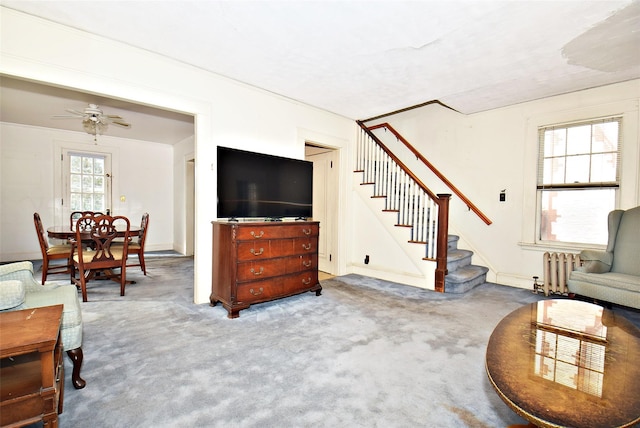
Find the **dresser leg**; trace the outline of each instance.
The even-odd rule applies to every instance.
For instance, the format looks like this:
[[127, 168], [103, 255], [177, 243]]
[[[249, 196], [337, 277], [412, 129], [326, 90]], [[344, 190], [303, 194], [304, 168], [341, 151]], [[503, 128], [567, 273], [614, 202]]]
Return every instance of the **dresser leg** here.
[[77, 389], [81, 389], [85, 387], [86, 383], [87, 382], [80, 377], [80, 372], [83, 359], [83, 352], [81, 347], [70, 350], [68, 350], [67, 354], [72, 361], [73, 365], [72, 378], [72, 382], [76, 390]]

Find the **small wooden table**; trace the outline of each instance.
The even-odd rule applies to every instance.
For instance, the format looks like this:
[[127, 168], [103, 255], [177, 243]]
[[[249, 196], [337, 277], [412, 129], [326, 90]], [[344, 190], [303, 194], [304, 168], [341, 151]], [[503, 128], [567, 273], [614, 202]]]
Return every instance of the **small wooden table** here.
[[486, 370], [491, 383], [504, 402], [533, 426], [550, 427], [625, 427], [640, 422], [640, 330], [627, 320], [611, 311], [592, 304], [573, 300], [551, 299], [525, 306], [506, 316], [496, 327], [489, 340], [486, 356]]
[[58, 427], [58, 415], [63, 410], [64, 366], [62, 359], [62, 342], [60, 333], [63, 305], [57, 305], [32, 309], [4, 312], [0, 314], [0, 426], [22, 426], [42, 421], [45, 427]]

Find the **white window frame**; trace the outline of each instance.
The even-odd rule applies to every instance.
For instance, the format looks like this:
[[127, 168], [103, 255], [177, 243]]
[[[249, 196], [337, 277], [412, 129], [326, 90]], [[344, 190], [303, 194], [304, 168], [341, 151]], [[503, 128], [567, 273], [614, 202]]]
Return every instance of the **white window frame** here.
[[522, 249], [541, 253], [547, 251], [572, 252], [576, 253], [585, 248], [604, 249], [603, 245], [583, 245], [547, 242], [537, 242], [536, 236], [540, 226], [539, 221], [537, 199], [537, 191], [538, 129], [549, 124], [577, 122], [586, 118], [622, 116], [624, 124], [622, 138], [624, 143], [621, 154], [619, 199], [616, 208], [626, 209], [640, 204], [640, 145], [638, 141], [640, 137], [640, 114], [638, 100], [632, 96], [626, 98], [621, 91], [610, 96], [599, 96], [594, 104], [585, 106], [582, 98], [577, 98], [558, 106], [552, 104], [553, 108], [546, 108], [547, 112], [533, 114], [526, 117], [525, 144], [523, 152], [523, 197], [521, 209], [521, 237], [518, 244]]
[[[536, 229], [535, 242], [539, 244], [562, 245], [606, 245], [606, 218], [602, 218], [603, 241], [597, 244], [585, 242], [570, 242], [559, 240], [548, 240], [543, 236], [542, 229], [544, 223], [542, 219], [543, 205], [543, 194], [548, 191], [563, 192], [578, 192], [587, 190], [610, 189], [614, 191], [614, 198], [612, 206], [607, 208], [607, 213], [619, 206], [619, 197], [622, 143], [624, 130], [622, 114], [612, 116], [602, 117], [542, 126], [538, 127], [538, 152], [536, 198]], [[569, 142], [565, 139], [565, 152], [546, 156], [545, 151], [545, 136], [546, 132], [560, 131], [565, 134], [567, 138], [572, 129], [583, 128], [587, 126], [591, 127], [590, 141], [588, 151], [583, 151], [578, 154], [568, 152]], [[618, 123], [618, 133], [615, 150], [599, 151], [592, 146], [593, 141], [591, 136], [593, 132], [593, 126], [606, 123]], [[603, 154], [615, 156], [616, 170], [612, 180], [604, 181], [597, 181], [591, 177], [593, 159]], [[589, 161], [589, 169], [586, 173], [587, 178], [579, 182], [567, 178], [566, 174], [571, 169], [566, 165], [578, 156], [583, 158], [587, 157]], [[545, 162], [557, 158], [564, 167], [564, 175], [560, 180], [556, 179], [550, 181], [544, 176], [548, 166]]]

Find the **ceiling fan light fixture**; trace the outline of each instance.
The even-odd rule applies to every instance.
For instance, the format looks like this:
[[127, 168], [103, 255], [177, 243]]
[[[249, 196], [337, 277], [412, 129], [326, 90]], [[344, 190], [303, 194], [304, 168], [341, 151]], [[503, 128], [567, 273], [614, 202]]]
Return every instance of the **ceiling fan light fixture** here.
[[108, 123], [100, 121], [95, 117], [90, 117], [82, 121], [83, 127], [86, 132], [94, 136], [94, 142], [98, 134], [102, 135], [106, 131], [108, 127]]

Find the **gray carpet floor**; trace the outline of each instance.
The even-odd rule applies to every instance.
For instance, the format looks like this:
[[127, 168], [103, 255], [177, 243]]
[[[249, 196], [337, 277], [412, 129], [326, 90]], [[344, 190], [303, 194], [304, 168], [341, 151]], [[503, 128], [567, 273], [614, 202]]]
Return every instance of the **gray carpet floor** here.
[[[231, 321], [223, 307], [193, 304], [193, 259], [184, 257], [149, 257], [147, 278], [136, 268], [128, 269], [128, 277], [138, 282], [127, 287], [125, 297], [120, 297], [117, 283], [90, 282], [87, 302], [82, 304], [84, 324], [84, 361], [82, 374], [87, 383], [86, 389], [74, 390], [70, 382], [71, 364], [65, 356], [66, 376], [64, 411], [60, 416], [60, 427], [471, 427], [501, 427], [524, 422], [499, 399], [486, 377], [484, 362], [486, 345], [493, 328], [506, 315], [520, 306], [544, 298], [529, 291], [486, 283], [462, 295], [442, 294], [352, 274], [324, 280], [322, 296], [309, 293], [253, 306]], [[638, 312], [615, 308], [640, 325]]]

